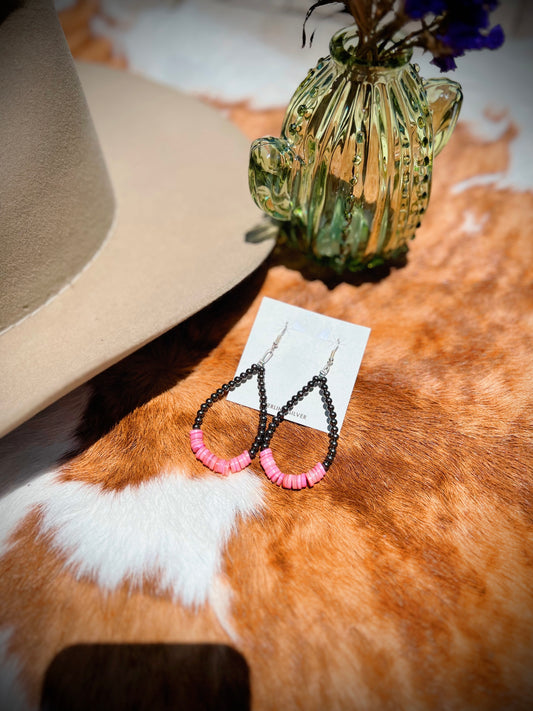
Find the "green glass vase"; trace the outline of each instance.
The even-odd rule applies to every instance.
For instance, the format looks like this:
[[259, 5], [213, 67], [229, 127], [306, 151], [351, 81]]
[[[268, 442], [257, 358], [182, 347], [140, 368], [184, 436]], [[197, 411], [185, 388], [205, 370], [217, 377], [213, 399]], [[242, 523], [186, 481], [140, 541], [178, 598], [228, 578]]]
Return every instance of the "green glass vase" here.
[[383, 66], [369, 66], [355, 59], [356, 30], [353, 26], [337, 32], [330, 41], [330, 56], [320, 59], [297, 89], [287, 109], [280, 138], [266, 137], [255, 140], [251, 147], [249, 174], [250, 191], [257, 205], [270, 216], [279, 221], [290, 245], [339, 272], [375, 266], [396, 259], [406, 251], [428, 205], [434, 156], [444, 147], [456, 123], [462, 100], [461, 85], [446, 79], [421, 79], [417, 66], [409, 63], [410, 51]]

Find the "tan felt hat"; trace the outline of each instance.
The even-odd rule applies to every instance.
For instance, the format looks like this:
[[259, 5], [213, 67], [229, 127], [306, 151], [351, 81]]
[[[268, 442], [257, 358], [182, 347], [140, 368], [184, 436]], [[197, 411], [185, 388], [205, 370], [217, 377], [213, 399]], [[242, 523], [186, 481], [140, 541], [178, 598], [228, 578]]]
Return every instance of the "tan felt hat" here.
[[268, 255], [273, 243], [249, 244], [244, 237], [260, 220], [247, 189], [248, 144], [242, 135], [216, 112], [193, 99], [124, 72], [88, 65], [75, 67], [53, 7], [47, 0], [24, 0], [0, 15], [0, 437], [75, 387], [213, 301], [249, 274]]

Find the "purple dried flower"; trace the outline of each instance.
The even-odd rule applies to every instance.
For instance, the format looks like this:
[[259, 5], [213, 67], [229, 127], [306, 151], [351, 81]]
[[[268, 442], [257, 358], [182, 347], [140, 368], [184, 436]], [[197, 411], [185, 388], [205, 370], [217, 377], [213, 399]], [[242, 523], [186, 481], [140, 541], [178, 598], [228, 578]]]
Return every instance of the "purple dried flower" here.
[[457, 66], [455, 61], [452, 56], [437, 56], [432, 59], [431, 63], [438, 67], [442, 72], [454, 70]]
[[502, 46], [505, 38], [503, 30], [500, 25], [495, 25], [490, 31], [486, 39], [485, 47], [488, 49], [493, 50], [497, 49]]
[[434, 34], [439, 51], [435, 52], [433, 63], [440, 67], [442, 72], [451, 68], [453, 58], [463, 56], [466, 50], [495, 49], [503, 44], [504, 36], [500, 25], [495, 26], [487, 33], [481, 31], [489, 27], [489, 12], [496, 3], [483, 0], [448, 0], [448, 7], [444, 20]]

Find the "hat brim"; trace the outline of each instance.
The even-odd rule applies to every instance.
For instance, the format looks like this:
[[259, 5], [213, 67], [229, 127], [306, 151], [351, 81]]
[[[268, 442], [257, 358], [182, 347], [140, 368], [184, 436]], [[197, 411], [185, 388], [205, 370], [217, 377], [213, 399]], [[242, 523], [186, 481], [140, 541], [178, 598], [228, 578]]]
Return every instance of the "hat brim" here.
[[239, 131], [214, 110], [192, 98], [130, 74], [100, 66], [78, 64], [78, 71], [112, 180], [117, 206], [113, 233], [83, 272], [50, 302], [0, 336], [0, 437], [74, 388], [212, 302], [242, 280], [264, 260], [273, 246], [272, 240], [257, 244], [246, 243], [245, 234], [259, 222], [260, 214], [250, 198], [247, 185], [248, 143]]

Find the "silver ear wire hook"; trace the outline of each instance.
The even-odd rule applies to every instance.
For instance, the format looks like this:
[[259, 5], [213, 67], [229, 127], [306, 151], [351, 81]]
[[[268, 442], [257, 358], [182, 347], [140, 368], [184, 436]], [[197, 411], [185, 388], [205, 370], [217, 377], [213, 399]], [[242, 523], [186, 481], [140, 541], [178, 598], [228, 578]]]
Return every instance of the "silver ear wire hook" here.
[[281, 340], [286, 331], [288, 326], [288, 322], [286, 322], [284, 327], [282, 331], [278, 335], [269, 349], [265, 353], [261, 359], [257, 363], [258, 366], [263, 366], [271, 359]]
[[336, 353], [340, 345], [340, 341], [338, 338], [336, 344], [332, 351], [327, 362], [325, 366], [320, 370], [319, 375], [324, 377], [328, 374], [330, 369], [333, 364]]

